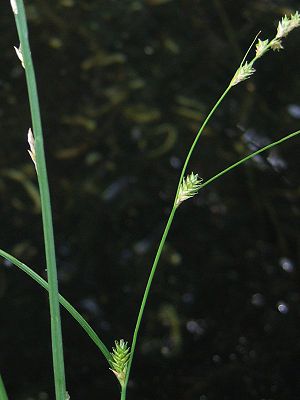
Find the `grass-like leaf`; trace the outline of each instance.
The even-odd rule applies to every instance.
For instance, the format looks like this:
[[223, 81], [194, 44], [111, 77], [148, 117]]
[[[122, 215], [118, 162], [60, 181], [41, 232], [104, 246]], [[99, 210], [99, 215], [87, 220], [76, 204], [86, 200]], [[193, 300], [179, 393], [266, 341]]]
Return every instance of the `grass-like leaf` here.
[[[102, 353], [108, 362], [111, 363], [112, 359], [110, 352], [93, 329], [88, 323], [81, 315], [63, 296], [59, 295], [59, 301], [62, 306], [66, 309], [85, 331]], [[47, 282], [29, 267], [8, 253], [0, 249], [0, 255], [7, 260], [20, 269], [24, 272], [34, 280], [46, 290], [49, 291], [49, 286]]]
[[0, 375], [0, 400], [8, 400], [7, 392], [6, 391], [3, 380], [1, 374]]
[[31, 54], [27, 24], [25, 9], [23, 0], [11, 0], [11, 4], [20, 43], [17, 53], [25, 72], [34, 138], [35, 138], [35, 144], [33, 153], [34, 157], [40, 193], [45, 251], [47, 268], [47, 274], [49, 285], [49, 299], [51, 334], [52, 355], [56, 400], [66, 400], [66, 387], [64, 357], [60, 312], [58, 285], [56, 261], [52, 216], [47, 169], [45, 158], [42, 127], [37, 87], [33, 62]]

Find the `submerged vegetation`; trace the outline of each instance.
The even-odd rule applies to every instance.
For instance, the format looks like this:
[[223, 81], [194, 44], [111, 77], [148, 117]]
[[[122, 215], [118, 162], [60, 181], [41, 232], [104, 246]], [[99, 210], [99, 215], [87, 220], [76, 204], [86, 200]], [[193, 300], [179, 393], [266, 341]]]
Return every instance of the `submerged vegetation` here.
[[[29, 129], [28, 140], [30, 149], [29, 153], [34, 165], [38, 180], [42, 211], [46, 260], [47, 282], [30, 268], [13, 256], [1, 250], [0, 255], [25, 272], [48, 291], [49, 295], [51, 322], [51, 336], [56, 400], [63, 400], [69, 397], [69, 392], [72, 400], [76, 396], [71, 385], [65, 382], [65, 366], [61, 328], [59, 302], [63, 305], [87, 333], [97, 346], [104, 356], [110, 368], [117, 378], [121, 387], [121, 399], [125, 400], [130, 376], [133, 359], [137, 346], [139, 331], [154, 276], [163, 251], [167, 254], [169, 246], [166, 242], [176, 211], [181, 203], [198, 195], [207, 186], [249, 159], [254, 159], [275, 146], [298, 135], [299, 130], [287, 135], [280, 134], [279, 139], [263, 146], [252, 148], [251, 154], [241, 156], [239, 161], [231, 163], [208, 179], [200, 179], [198, 173], [189, 172], [191, 158], [204, 129], [227, 95], [237, 85], [251, 77], [255, 72], [254, 63], [270, 50], [279, 50], [283, 49], [282, 40], [292, 30], [300, 25], [300, 16], [298, 12], [282, 18], [278, 25], [276, 36], [272, 39], [262, 40], [256, 37], [227, 87], [205, 118], [201, 117], [201, 126], [191, 145], [186, 158], [181, 167], [178, 157], [171, 158], [171, 164], [177, 165], [176, 169], [181, 168], [177, 189], [172, 207], [168, 210], [169, 216], [157, 250], [143, 295], [132, 339], [129, 343], [123, 339], [115, 341], [115, 346], [111, 353], [95, 331], [73, 306], [58, 293], [58, 279], [59, 275], [56, 268], [56, 258], [52, 224], [51, 209], [47, 178], [47, 171], [44, 154], [43, 136], [42, 132], [35, 78], [29, 45], [25, 11], [22, 0], [11, 0], [12, 7], [16, 22], [20, 44], [15, 50], [26, 75], [33, 127]], [[155, 122], [160, 118], [160, 112], [151, 113], [147, 108], [144, 112], [140, 106], [129, 112], [128, 108], [124, 115], [131, 119], [138, 115], [137, 123]], [[122, 188], [127, 186], [132, 179], [127, 177], [122, 183], [103, 191], [102, 200], [110, 202]], [[87, 116], [75, 118], [63, 118], [67, 122], [94, 132], [95, 126]], [[78, 151], [87, 151], [84, 145], [83, 150], [71, 148], [67, 151], [57, 150], [57, 158], [62, 160], [75, 157]], [[192, 121], [196, 116], [197, 103], [181, 96], [180, 101], [183, 107], [194, 109], [192, 113], [187, 113]], [[162, 145], [168, 150], [155, 152], [149, 151], [149, 169], [152, 164], [151, 159], [162, 155], [172, 147], [173, 139], [168, 138]], [[104, 268], [106, 253], [101, 256], [102, 271], [99, 275], [105, 278], [95, 290], [100, 291], [110, 283], [105, 280], [106, 273]], [[87, 165], [96, 165], [99, 161], [99, 153], [92, 151], [86, 159]], [[172, 136], [177, 131], [164, 124], [160, 131]], [[122, 314], [132, 317], [131, 310], [126, 303], [122, 307]], [[86, 242], [85, 235], [89, 238], [89, 233], [83, 230], [80, 245], [84, 246]], [[162, 314], [172, 327], [170, 320], [174, 318], [174, 313]], [[248, 62], [248, 56], [252, 49], [255, 45], [255, 56]], [[114, 297], [119, 304], [120, 296], [113, 286]], [[83, 70], [91, 68], [86, 59], [82, 64]], [[113, 62], [122, 63], [124, 59], [115, 55]], [[111, 249], [118, 252], [118, 244], [113, 241]], [[128, 278], [126, 272], [124, 276], [117, 274], [114, 279]], [[4, 383], [0, 380], [1, 392], [5, 393]], [[98, 63], [106, 57], [98, 55], [100, 60], [92, 62]], [[169, 47], [176, 51], [175, 47], [169, 41]], [[139, 80], [135, 78], [135, 85], [140, 86]], [[114, 327], [111, 328], [110, 337], [114, 334]], [[198, 324], [195, 320], [195, 328], [200, 329]], [[195, 238], [195, 244], [202, 242]], [[92, 189], [88, 184], [87, 193]], [[177, 335], [179, 326], [175, 324]], [[197, 167], [193, 169], [202, 173]], [[97, 229], [102, 230], [101, 223]], [[173, 261], [176, 254], [173, 250]], [[83, 386], [80, 390], [85, 393]], [[140, 136], [137, 131], [134, 135]], [[135, 281], [140, 285], [139, 279]], [[130, 282], [129, 277], [125, 282]], [[148, 255], [145, 260], [149, 260]]]

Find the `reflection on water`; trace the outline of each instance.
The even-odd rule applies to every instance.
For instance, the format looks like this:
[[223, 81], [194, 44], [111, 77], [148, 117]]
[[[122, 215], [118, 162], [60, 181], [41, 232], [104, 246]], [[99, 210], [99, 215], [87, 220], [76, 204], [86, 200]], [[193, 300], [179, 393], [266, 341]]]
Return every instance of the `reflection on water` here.
[[292, 260], [286, 257], [281, 257], [279, 261], [279, 264], [282, 269], [287, 272], [293, 272], [295, 267], [294, 268], [294, 264]]
[[278, 304], [277, 302], [277, 307], [278, 311], [282, 314], [287, 314], [289, 312], [289, 308], [287, 304], [285, 302], [281, 301]]

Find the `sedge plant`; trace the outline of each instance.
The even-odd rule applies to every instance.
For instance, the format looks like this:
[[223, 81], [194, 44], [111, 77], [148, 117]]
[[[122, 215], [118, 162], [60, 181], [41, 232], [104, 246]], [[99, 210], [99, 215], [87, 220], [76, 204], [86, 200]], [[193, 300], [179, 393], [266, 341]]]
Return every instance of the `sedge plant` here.
[[[60, 303], [70, 314], [86, 332], [87, 334], [104, 356], [110, 367], [114, 367], [114, 356], [115, 350], [111, 353], [97, 334], [87, 321], [82, 316], [63, 296], [59, 295], [59, 299]], [[266, 146], [252, 153], [226, 168], [205, 181], [201, 186], [199, 190], [210, 184], [225, 174], [249, 160], [274, 147], [300, 134], [300, 130], [299, 130], [285, 136], [277, 141], [273, 142]], [[10, 254], [0, 249], [0, 256], [7, 260], [12, 265], [16, 266], [47, 291], [49, 291], [49, 287], [48, 283], [28, 266]], [[195, 187], [190, 190], [189, 186], [185, 184], [182, 189], [182, 196], [188, 198], [192, 197], [191, 194], [195, 195]], [[122, 367], [122, 371], [127, 369], [128, 355]], [[118, 379], [119, 370], [110, 368], [115, 374]], [[116, 349], [118, 349], [117, 343], [123, 344], [124, 342], [121, 338], [120, 342], [116, 341]], [[124, 375], [119, 383], [124, 384]], [[129, 347], [125, 341], [126, 345], [125, 351]], [[122, 354], [116, 356], [122, 358]], [[124, 344], [121, 347], [125, 348]], [[1, 395], [0, 400], [2, 400]]]
[[[123, 339], [115, 341], [115, 345], [111, 353], [93, 329], [74, 307], [63, 297], [59, 294], [58, 290], [51, 208], [43, 143], [43, 139], [36, 83], [30, 50], [27, 25], [23, 0], [10, 0], [14, 14], [20, 43], [19, 47], [15, 49], [25, 71], [27, 83], [33, 130], [29, 129], [28, 140], [30, 149], [29, 153], [34, 163], [36, 169], [41, 199], [48, 281], [44, 280], [29, 267], [5, 251], [0, 250], [0, 255], [27, 274], [40, 285], [49, 292], [51, 323], [51, 336], [56, 400], [65, 400], [70, 398], [66, 389], [59, 302], [67, 310], [85, 331], [101, 352], [108, 363], [110, 370], [114, 373], [120, 384], [121, 392], [121, 400], [125, 400], [133, 359], [135, 353], [139, 331], [154, 276], [170, 229], [179, 206], [185, 201], [193, 197], [201, 190], [248, 160], [298, 135], [300, 130], [291, 133], [246, 156], [203, 182], [197, 173], [187, 173], [188, 164], [199, 140], [207, 124], [226, 96], [233, 87], [247, 79], [255, 72], [254, 63], [270, 50], [277, 51], [283, 49], [282, 40], [295, 28], [300, 26], [300, 14], [297, 12], [289, 17], [285, 16], [279, 23], [275, 37], [271, 40], [255, 39], [227, 87], [209, 113], [199, 130], [189, 150], [181, 172], [172, 208], [156, 253], [150, 272], [140, 307], [130, 345]], [[0, 400], [7, 400], [4, 384], [0, 376]], [[255, 43], [255, 55], [251, 60], [247, 61], [248, 54]]]

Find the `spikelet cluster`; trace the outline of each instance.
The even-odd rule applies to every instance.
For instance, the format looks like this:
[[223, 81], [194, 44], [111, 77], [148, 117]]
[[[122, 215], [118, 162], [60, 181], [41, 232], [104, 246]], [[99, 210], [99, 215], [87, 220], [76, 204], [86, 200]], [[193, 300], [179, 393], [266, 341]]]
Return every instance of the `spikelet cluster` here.
[[254, 58], [249, 62], [244, 60], [239, 67], [231, 81], [230, 86], [234, 86], [243, 81], [249, 78], [255, 71], [253, 65], [258, 58], [262, 57], [270, 48], [274, 51], [279, 51], [283, 48], [282, 43], [282, 39], [286, 37], [291, 31], [300, 26], [300, 15], [298, 11], [288, 17], [286, 14], [278, 24], [276, 36], [271, 40], [268, 39], [264, 40], [258, 39], [258, 40], [255, 46], [256, 48], [256, 53]]
[[231, 86], [237, 85], [239, 83], [249, 78], [255, 71], [255, 70], [252, 66], [253, 63], [248, 63], [247, 60], [244, 64], [239, 67], [234, 76], [231, 82]]
[[297, 12], [289, 17], [285, 15], [282, 19], [278, 24], [276, 38], [279, 39], [285, 37], [294, 29], [300, 26], [300, 15], [298, 11]]
[[128, 343], [122, 339], [118, 341], [115, 341], [115, 347], [114, 347], [112, 352], [111, 353], [112, 359], [110, 362], [112, 372], [113, 372], [119, 381], [122, 387], [124, 387], [123, 386], [125, 382], [127, 366], [130, 356], [130, 347], [128, 347]]
[[259, 58], [267, 52], [269, 48], [268, 47], [269, 43], [269, 39], [264, 40], [258, 39], [258, 42], [256, 44], [256, 58]]
[[182, 182], [181, 182], [176, 200], [176, 205], [177, 207], [184, 201], [196, 195], [201, 186], [202, 179], [198, 177], [198, 174], [194, 174], [193, 172], [185, 178], [183, 178]]

